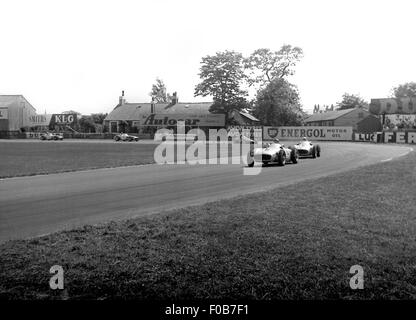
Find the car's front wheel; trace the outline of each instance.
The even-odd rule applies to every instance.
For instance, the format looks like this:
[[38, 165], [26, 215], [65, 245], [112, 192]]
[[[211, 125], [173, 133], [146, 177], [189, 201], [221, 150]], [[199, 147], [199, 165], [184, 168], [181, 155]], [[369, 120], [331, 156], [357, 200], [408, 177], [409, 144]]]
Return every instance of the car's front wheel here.
[[253, 167], [255, 163], [253, 156], [249, 153], [247, 155], [247, 163], [248, 167]]

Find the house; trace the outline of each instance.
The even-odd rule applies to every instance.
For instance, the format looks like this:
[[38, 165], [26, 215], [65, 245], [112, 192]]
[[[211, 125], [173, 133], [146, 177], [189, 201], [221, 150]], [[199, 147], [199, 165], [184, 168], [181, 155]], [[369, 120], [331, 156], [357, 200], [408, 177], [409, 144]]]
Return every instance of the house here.
[[[104, 125], [107, 131], [111, 133], [121, 132], [132, 133], [154, 133], [157, 129], [164, 128], [172, 129], [175, 132], [178, 122], [183, 123], [186, 131], [196, 127], [207, 131], [210, 128], [225, 128], [225, 114], [219, 113], [211, 113], [210, 109], [213, 103], [209, 102], [193, 103], [189, 102], [185, 103], [179, 102], [177, 94], [174, 93], [171, 103], [128, 103], [124, 97], [124, 91], [123, 91], [118, 104], [107, 116], [104, 120]], [[241, 124], [251, 121], [258, 120], [245, 112], [240, 113], [235, 120], [242, 122]]]
[[29, 117], [36, 115], [36, 110], [26, 99], [23, 95], [0, 95], [0, 138], [16, 137], [20, 133], [26, 130], [29, 126]]
[[370, 113], [368, 110], [361, 108], [351, 108], [353, 109], [348, 109], [316, 113], [312, 115], [304, 120], [305, 125], [310, 126], [350, 126], [356, 129], [359, 122], [370, 115]]

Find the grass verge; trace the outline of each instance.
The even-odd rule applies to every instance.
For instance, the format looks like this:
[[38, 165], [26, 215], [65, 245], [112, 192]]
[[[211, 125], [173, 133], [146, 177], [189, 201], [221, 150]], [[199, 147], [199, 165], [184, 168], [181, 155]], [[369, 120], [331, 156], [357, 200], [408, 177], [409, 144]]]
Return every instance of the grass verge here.
[[[42, 141], [19, 142], [7, 141], [6, 142], [0, 141], [0, 178], [7, 178], [12, 177], [75, 171], [146, 164], [154, 163], [154, 152], [157, 144], [144, 144], [132, 142], [94, 142], [90, 141], [86, 142], [82, 141], [78, 142]], [[217, 155], [226, 154], [232, 150], [229, 144], [222, 144], [217, 145]]]
[[[98, 226], [90, 226], [24, 241], [10, 241], [0, 246], [0, 299], [203, 299], [208, 298], [257, 299], [416, 299], [416, 151], [405, 157], [339, 174], [270, 191], [167, 212], [152, 216]], [[65, 290], [57, 292], [49, 289], [49, 268], [57, 263], [65, 269]], [[350, 267], [358, 264], [364, 268], [364, 290], [350, 290]]]

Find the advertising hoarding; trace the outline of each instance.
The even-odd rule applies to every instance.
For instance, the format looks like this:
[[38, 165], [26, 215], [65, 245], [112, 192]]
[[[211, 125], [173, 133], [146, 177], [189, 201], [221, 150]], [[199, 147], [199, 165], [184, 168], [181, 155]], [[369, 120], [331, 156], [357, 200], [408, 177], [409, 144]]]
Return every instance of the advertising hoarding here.
[[8, 108], [6, 107], [0, 107], [0, 120], [4, 119], [8, 119]]
[[263, 133], [262, 126], [228, 126], [227, 130], [228, 132], [228, 136], [231, 137], [240, 139], [240, 135], [241, 135], [247, 138], [251, 139], [252, 136], [256, 141], [261, 141]]
[[312, 140], [347, 141], [351, 141], [353, 137], [353, 127], [320, 126], [312, 126], [278, 127], [265, 126], [263, 129], [263, 140], [282, 139], [294, 139], [296, 140], [305, 137]]
[[395, 98], [387, 98], [383, 99], [371, 99], [369, 107], [369, 111], [373, 114], [377, 115], [386, 114], [416, 114], [416, 98], [403, 98], [399, 99]]
[[183, 123], [184, 122], [186, 126], [201, 127], [223, 127], [225, 124], [225, 114], [143, 114], [139, 122], [138, 126], [176, 126], [178, 122]]

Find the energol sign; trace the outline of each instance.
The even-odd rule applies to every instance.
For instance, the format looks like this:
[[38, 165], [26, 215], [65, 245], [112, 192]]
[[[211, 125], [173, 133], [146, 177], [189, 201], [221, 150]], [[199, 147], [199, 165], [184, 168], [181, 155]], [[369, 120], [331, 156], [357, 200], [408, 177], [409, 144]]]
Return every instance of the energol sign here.
[[310, 138], [316, 140], [330, 140], [347, 141], [351, 141], [352, 139], [353, 130], [352, 127], [345, 127], [323, 126], [308, 126], [286, 127], [273, 127], [265, 126], [263, 129], [263, 140], [269, 140], [277, 138], [280, 139], [298, 139], [304, 137]]

